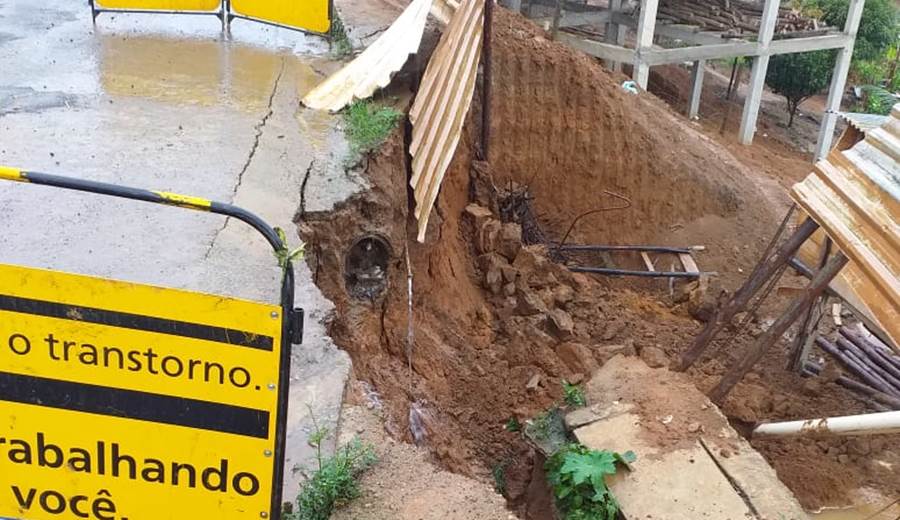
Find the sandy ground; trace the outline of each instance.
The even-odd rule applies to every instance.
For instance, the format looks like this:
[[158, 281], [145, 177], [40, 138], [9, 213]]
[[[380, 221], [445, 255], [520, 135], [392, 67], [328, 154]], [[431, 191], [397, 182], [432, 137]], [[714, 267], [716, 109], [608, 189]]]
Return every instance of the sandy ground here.
[[356, 438], [373, 445], [380, 461], [361, 478], [362, 496], [333, 514], [331, 520], [429, 520], [433, 519], [460, 520], [514, 520], [518, 517], [506, 510], [504, 498], [493, 490], [489, 484], [439, 469], [432, 460], [428, 450], [398, 441], [387, 434], [377, 410], [351, 405], [343, 408], [339, 442], [344, 443]]

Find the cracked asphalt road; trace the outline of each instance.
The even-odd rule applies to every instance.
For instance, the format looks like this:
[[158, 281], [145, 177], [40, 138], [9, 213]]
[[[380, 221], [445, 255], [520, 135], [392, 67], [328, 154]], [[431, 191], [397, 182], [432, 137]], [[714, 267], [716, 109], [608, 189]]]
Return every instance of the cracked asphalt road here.
[[[347, 151], [336, 117], [302, 110], [298, 99], [321, 78], [314, 67], [327, 61], [322, 40], [286, 30], [237, 21], [228, 40], [222, 37], [216, 18], [102, 14], [94, 28], [86, 2], [0, 0], [0, 165], [198, 196], [243, 206], [296, 237], [292, 220], [300, 209], [325, 211], [364, 187], [364, 182], [342, 169]], [[0, 262], [86, 274], [264, 301], [277, 301], [280, 271], [265, 241], [246, 225], [212, 215], [48, 188], [0, 183]], [[312, 461], [313, 451], [306, 443], [312, 427], [311, 415], [335, 431], [350, 360], [331, 343], [319, 321], [332, 309], [313, 284], [306, 264], [297, 265], [297, 305], [307, 309], [306, 338], [293, 354], [285, 500], [295, 497], [300, 475], [295, 469]]]

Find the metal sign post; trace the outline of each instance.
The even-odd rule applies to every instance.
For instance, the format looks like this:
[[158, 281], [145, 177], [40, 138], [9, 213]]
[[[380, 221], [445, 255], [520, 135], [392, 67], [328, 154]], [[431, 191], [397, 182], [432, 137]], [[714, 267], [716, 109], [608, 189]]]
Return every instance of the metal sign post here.
[[302, 342], [303, 310], [294, 308], [294, 272], [280, 234], [255, 215], [239, 207], [198, 198], [0, 167], [0, 180], [30, 183], [216, 213], [244, 221], [263, 235], [276, 252], [283, 269], [280, 305], [276, 305], [17, 266], [0, 266], [0, 517], [28, 520], [61, 519], [138, 520], [164, 518], [173, 520], [279, 518], [282, 498], [291, 345]]

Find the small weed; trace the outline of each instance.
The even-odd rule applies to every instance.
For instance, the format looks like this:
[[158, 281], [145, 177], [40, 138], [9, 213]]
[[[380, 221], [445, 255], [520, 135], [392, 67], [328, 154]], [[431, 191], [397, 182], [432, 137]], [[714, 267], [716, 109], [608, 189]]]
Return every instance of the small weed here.
[[331, 50], [334, 57], [339, 59], [347, 56], [352, 53], [352, 45], [347, 34], [346, 29], [340, 17], [335, 14], [331, 29]]
[[380, 146], [390, 133], [403, 115], [401, 112], [391, 107], [377, 105], [369, 100], [361, 100], [355, 102], [348, 107], [344, 113], [345, 131], [350, 145], [351, 155], [354, 160]]
[[504, 460], [494, 465], [492, 469], [492, 474], [494, 481], [494, 487], [496, 491], [502, 495], [505, 495], [507, 483], [506, 480], [506, 470], [510, 460]]
[[622, 455], [613, 452], [592, 450], [579, 444], [568, 444], [551, 456], [545, 464], [548, 481], [552, 488], [557, 507], [562, 514], [564, 520], [615, 520], [619, 510], [618, 504], [606, 484], [605, 478], [616, 473], [616, 462], [627, 464], [637, 459], [634, 453], [629, 451]]
[[564, 393], [564, 400], [565, 404], [572, 408], [578, 408], [586, 406], [587, 402], [584, 392], [581, 386], [568, 383], [566, 380], [562, 380], [562, 382]]
[[506, 423], [504, 427], [507, 431], [512, 432], [520, 432], [522, 428], [520, 423], [516, 417], [510, 417]]
[[529, 420], [525, 430], [529, 435], [538, 440], [546, 440], [550, 434], [550, 428], [552, 419], [553, 409], [550, 409], [540, 414], [530, 421]]
[[282, 516], [287, 520], [328, 520], [336, 507], [359, 496], [360, 492], [357, 479], [367, 469], [378, 461], [373, 446], [362, 443], [358, 438], [338, 449], [332, 458], [323, 458], [321, 449], [323, 440], [330, 434], [328, 428], [320, 428], [313, 417], [315, 432], [310, 436], [308, 443], [317, 450], [317, 470], [302, 486], [296, 502], [296, 510]]

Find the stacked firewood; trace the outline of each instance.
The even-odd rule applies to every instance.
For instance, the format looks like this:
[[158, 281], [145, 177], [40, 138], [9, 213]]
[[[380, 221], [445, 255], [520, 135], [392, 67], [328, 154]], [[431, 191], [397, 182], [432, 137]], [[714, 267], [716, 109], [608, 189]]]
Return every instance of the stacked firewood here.
[[[852, 379], [842, 376], [845, 380], [850, 379], [851, 383], [843, 385], [858, 390], [864, 387], [900, 401], [900, 357], [877, 340], [864, 337], [862, 334], [847, 327], [842, 327], [839, 335], [834, 342], [819, 336], [816, 340], [817, 345], [834, 359], [851, 375]], [[816, 372], [818, 367], [806, 366], [807, 370]], [[872, 396], [872, 391], [862, 391]], [[843, 384], [842, 380], [837, 382]]]
[[[746, 32], [753, 33], [758, 32], [762, 13], [762, 4], [724, 0], [661, 0], [658, 9], [658, 18], [672, 22], [699, 26], [706, 30], [728, 32], [739, 34]], [[789, 7], [781, 7], [776, 25], [776, 33], [784, 33], [802, 31], [816, 31], [820, 29], [820, 22], [813, 18], [808, 17]]]

